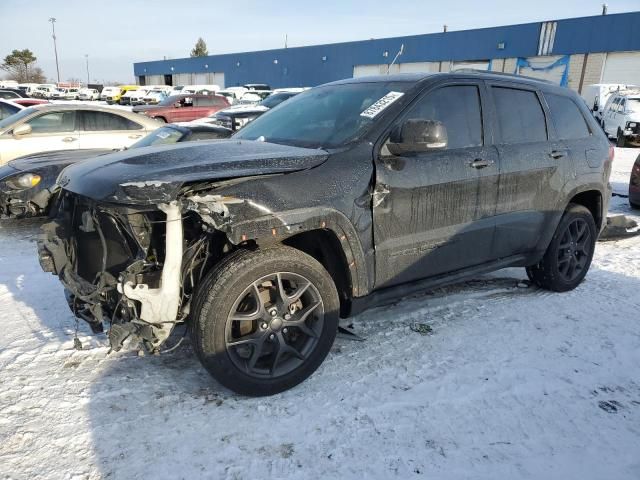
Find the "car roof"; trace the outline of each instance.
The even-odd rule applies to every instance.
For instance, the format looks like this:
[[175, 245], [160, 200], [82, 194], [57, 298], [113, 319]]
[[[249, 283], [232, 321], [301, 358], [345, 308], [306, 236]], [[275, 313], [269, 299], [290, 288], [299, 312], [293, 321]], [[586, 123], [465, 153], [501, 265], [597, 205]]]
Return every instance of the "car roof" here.
[[51, 111], [94, 111], [112, 113], [118, 114], [146, 127], [155, 127], [159, 126], [159, 122], [155, 119], [140, 115], [128, 110], [104, 106], [95, 105], [77, 104], [50, 103], [48, 104], [39, 104], [28, 107], [34, 111], [42, 112]]
[[476, 77], [479, 79], [488, 80], [516, 82], [530, 85], [535, 84], [540, 87], [555, 87], [562, 88], [549, 81], [542, 79], [514, 74], [471, 69], [461, 69], [450, 72], [418, 73], [404, 73], [369, 76], [350, 78], [329, 83], [332, 85], [338, 84], [361, 83], [384, 82], [413, 82], [417, 83], [436, 78], [463, 78]]

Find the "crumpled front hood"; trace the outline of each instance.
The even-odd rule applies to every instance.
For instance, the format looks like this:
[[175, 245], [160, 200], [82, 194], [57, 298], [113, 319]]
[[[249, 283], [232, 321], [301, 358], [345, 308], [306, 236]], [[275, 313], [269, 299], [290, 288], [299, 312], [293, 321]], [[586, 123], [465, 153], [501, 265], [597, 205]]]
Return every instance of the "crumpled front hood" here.
[[187, 143], [156, 147], [146, 147], [106, 155], [73, 165], [65, 169], [60, 176], [59, 184], [66, 190], [100, 201], [130, 204], [144, 204], [168, 202], [175, 199], [180, 189], [185, 183], [226, 179], [268, 174], [292, 172], [314, 167], [326, 161], [328, 153], [322, 150], [295, 147], [263, 142], [230, 139]]

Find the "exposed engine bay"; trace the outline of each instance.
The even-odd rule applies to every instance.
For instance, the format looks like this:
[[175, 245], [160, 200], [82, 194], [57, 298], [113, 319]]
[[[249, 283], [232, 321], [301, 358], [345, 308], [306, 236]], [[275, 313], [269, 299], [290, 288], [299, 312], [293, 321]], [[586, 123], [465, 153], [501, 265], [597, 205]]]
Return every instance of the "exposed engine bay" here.
[[176, 200], [153, 207], [135, 207], [112, 204], [103, 204], [70, 192], [62, 191], [52, 221], [43, 226], [44, 235], [38, 246], [41, 266], [45, 270], [59, 276], [65, 288], [68, 303], [75, 316], [88, 322], [94, 332], [102, 332], [107, 325], [109, 339], [112, 350], [120, 350], [127, 340], [142, 342], [149, 351], [156, 352], [169, 336], [176, 324], [186, 321], [196, 286], [211, 266], [234, 247], [217, 227], [222, 227], [229, 217], [228, 203], [239, 203], [233, 199], [210, 194], [202, 195], [190, 192]]

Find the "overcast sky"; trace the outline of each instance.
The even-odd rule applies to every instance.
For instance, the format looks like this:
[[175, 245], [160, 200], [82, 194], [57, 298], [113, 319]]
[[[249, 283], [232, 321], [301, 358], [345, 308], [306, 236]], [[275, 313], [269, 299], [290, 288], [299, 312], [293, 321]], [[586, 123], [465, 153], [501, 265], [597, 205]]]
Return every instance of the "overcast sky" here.
[[[187, 57], [200, 35], [205, 40], [210, 54], [261, 50], [283, 47], [286, 33], [289, 47], [375, 38], [438, 32], [446, 23], [450, 31], [601, 14], [601, 0], [499, 0], [482, 2], [477, 0], [325, 0], [312, 2], [299, 0], [226, 2], [214, 0], [159, 0], [147, 1], [125, 0], [0, 0], [0, 60], [13, 49], [30, 48], [48, 77], [55, 78], [55, 64], [49, 17], [55, 17], [61, 75], [62, 80], [73, 78], [86, 79], [84, 54], [88, 54], [91, 80], [129, 82], [133, 80], [133, 63], [139, 61]], [[609, 14], [637, 10], [640, 5], [638, 0], [609, 1]]]

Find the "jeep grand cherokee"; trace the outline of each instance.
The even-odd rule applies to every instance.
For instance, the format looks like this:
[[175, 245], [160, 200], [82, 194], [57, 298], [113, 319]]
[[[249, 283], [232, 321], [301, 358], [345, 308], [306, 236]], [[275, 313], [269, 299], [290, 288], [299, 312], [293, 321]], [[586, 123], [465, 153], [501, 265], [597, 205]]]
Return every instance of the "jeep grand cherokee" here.
[[207, 370], [225, 386], [247, 395], [268, 395], [288, 389], [312, 375], [328, 353], [336, 335], [339, 318], [420, 290], [506, 267], [525, 266], [530, 279], [540, 287], [560, 292], [575, 288], [587, 274], [608, 202], [612, 147], [576, 93], [549, 83], [507, 75], [463, 73], [387, 76], [344, 80], [313, 88], [272, 109], [227, 140], [206, 145], [184, 144], [111, 154], [71, 166], [60, 174], [58, 199], [38, 249], [42, 268], [60, 277], [72, 311], [99, 332], [105, 325], [114, 350], [132, 342], [157, 352], [178, 322], [189, 322], [194, 349]]

